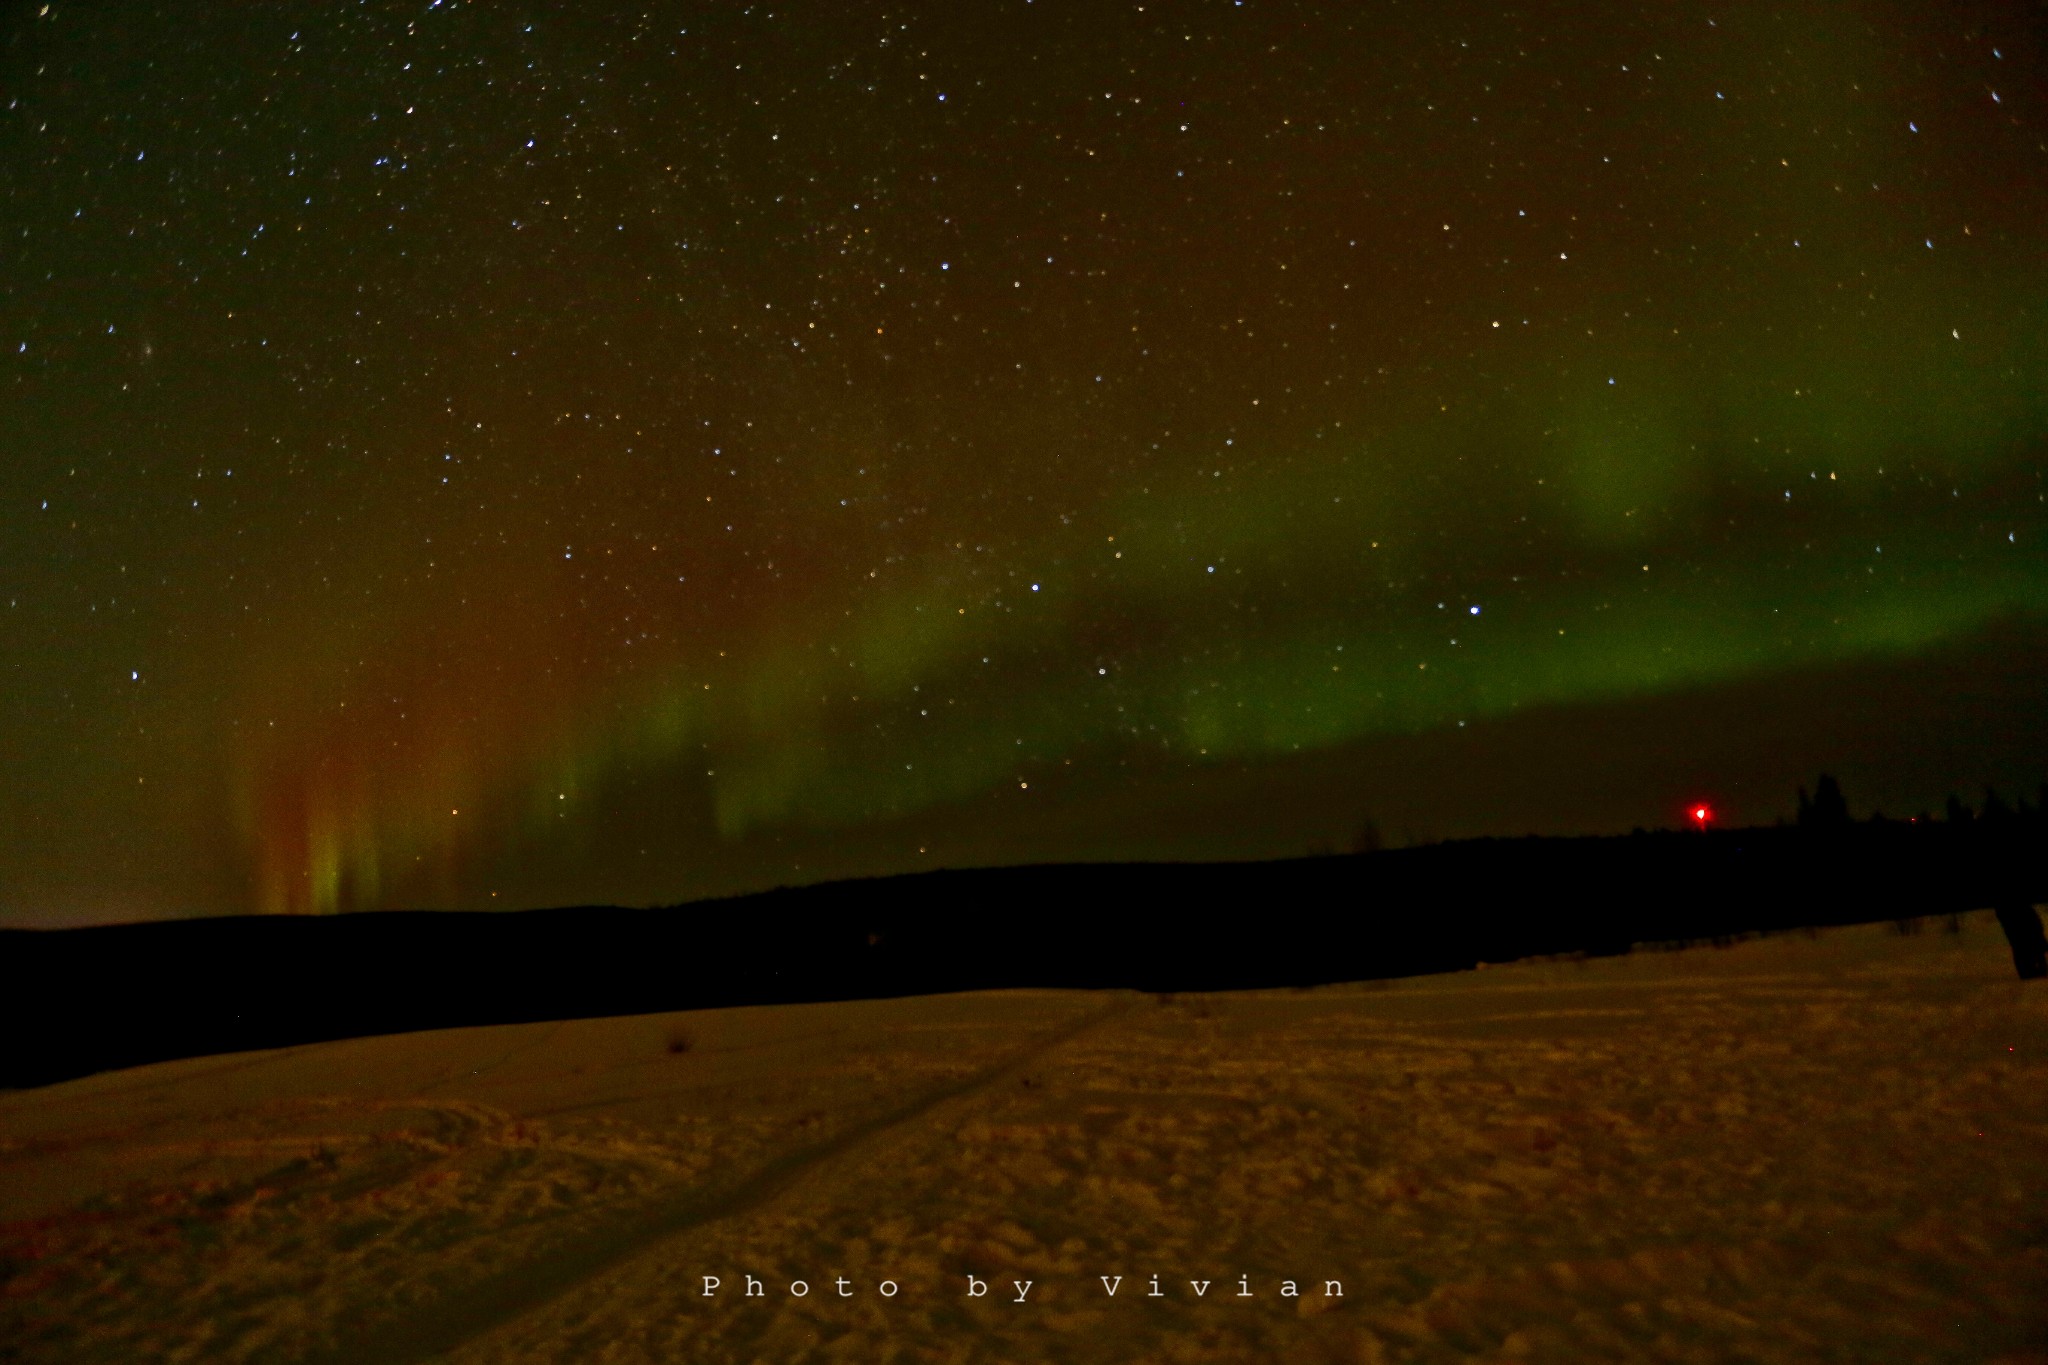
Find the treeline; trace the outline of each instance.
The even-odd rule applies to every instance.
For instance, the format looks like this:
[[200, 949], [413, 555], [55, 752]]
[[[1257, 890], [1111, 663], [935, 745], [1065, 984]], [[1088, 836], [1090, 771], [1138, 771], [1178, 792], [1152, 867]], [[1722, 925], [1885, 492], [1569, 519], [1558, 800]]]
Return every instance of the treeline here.
[[[2048, 781], [2039, 786], [2037, 800], [2031, 803], [2022, 795], [2015, 806], [2008, 805], [1993, 786], [1985, 786], [1982, 806], [1974, 810], [1952, 791], [1946, 798], [1942, 820], [1950, 824], [1962, 824], [1981, 819], [1995, 825], [2013, 821], [2038, 822], [2048, 807]], [[1799, 828], [1818, 831], [1839, 828], [1854, 822], [1840, 784], [1831, 774], [1820, 774], [1811, 797], [1803, 786], [1799, 789], [1796, 822]], [[1924, 809], [1907, 819], [1907, 823], [1932, 824], [1936, 818]], [[1891, 822], [1882, 811], [1875, 811], [1867, 818], [1870, 823], [1883, 824]]]
[[1998, 908], [2023, 975], [2040, 955], [2037, 903], [2048, 899], [2042, 803], [1940, 820], [1851, 820], [1837, 784], [1822, 780], [1793, 824], [1581, 838], [1480, 839], [1350, 855], [1225, 864], [1081, 864], [942, 871], [780, 890], [658, 909], [587, 907], [508, 913], [375, 912], [331, 917], [240, 917], [0, 934], [0, 1085], [22, 1086], [151, 1061], [370, 1034], [466, 1025], [1011, 987], [1126, 988], [1157, 992], [1293, 986], [1447, 971], [1547, 954], [1623, 953], [1633, 946]]

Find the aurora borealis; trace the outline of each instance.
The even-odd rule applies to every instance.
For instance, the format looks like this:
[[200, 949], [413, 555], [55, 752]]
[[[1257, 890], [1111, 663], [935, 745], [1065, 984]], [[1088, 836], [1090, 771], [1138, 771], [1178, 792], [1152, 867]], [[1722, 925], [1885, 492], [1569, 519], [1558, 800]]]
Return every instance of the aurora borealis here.
[[[942, 862], [1301, 851], [1324, 831], [1230, 842], [1281, 785], [1340, 826], [1397, 812], [1447, 764], [1480, 791], [1509, 734], [1548, 727], [1557, 768], [1619, 775], [1597, 802], [1444, 799], [1433, 833], [1512, 833], [1667, 820], [1698, 794], [1766, 819], [1790, 790], [1668, 789], [1646, 779], [1619, 718], [1685, 695], [1728, 772], [1768, 770], [1786, 732], [1823, 726], [1831, 702], [1804, 679], [1866, 678], [1914, 724], [1837, 758], [1894, 800], [1935, 801], [1926, 785], [2038, 779], [2041, 611], [2048, 606], [2048, 94], [2039, 8], [2022, 3], [1546, 4], [1067, 3], [526, 5], [373, 0], [326, 7], [27, 4], [7, 12], [0, 80], [0, 910], [13, 924], [246, 910], [653, 901]], [[1915, 766], [1949, 730], [1957, 754], [2005, 753], [2010, 771]], [[2002, 713], [1952, 713], [1954, 658]]]

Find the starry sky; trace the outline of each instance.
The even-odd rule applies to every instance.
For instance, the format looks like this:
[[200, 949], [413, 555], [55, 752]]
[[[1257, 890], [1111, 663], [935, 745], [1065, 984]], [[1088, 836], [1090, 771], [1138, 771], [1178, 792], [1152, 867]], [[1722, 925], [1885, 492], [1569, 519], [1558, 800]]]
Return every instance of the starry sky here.
[[1818, 764], [1844, 772], [1851, 802], [1936, 803], [1948, 788], [2042, 776], [2048, 653], [2048, 90], [2039, 7], [1991, 0], [1671, 4], [1232, 0], [729, 3], [52, 4], [5, 8], [0, 96], [0, 923], [67, 923], [201, 913], [670, 901], [844, 875], [1059, 858], [1276, 856], [1347, 846], [1370, 819], [1387, 840], [1674, 825], [1702, 797], [1731, 820], [1775, 818]]

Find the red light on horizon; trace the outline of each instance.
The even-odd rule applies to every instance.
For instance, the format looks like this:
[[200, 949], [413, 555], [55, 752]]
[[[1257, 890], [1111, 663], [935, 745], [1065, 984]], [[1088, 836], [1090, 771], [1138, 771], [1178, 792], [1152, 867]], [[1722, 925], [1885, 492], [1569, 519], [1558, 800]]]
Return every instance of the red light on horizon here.
[[1689, 812], [1692, 819], [1703, 831], [1712, 818], [1711, 808], [1702, 802], [1694, 806]]

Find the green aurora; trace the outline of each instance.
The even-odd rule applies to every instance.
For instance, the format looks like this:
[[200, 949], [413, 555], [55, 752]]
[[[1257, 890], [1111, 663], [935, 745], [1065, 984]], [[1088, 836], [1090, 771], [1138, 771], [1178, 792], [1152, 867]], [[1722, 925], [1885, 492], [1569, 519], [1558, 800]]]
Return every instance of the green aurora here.
[[[8, 19], [1, 151], [0, 646], [11, 694], [0, 724], [0, 911], [19, 924], [209, 912], [690, 897], [829, 875], [1117, 852], [1119, 834], [1070, 838], [1105, 803], [1373, 744], [1841, 669], [1869, 673], [2040, 628], [2048, 605], [2048, 124], [2038, 19], [2026, 5], [1738, 4], [1724, 10], [1214, 3], [1101, 9], [1021, 1], [971, 9], [673, 6], [550, 17], [374, 4], [295, 27], [271, 16], [53, 7]], [[1609, 817], [1535, 806], [1465, 833], [1594, 828]], [[1127, 847], [1199, 858], [1217, 845], [1214, 820]], [[1905, 735], [1842, 759], [1879, 779], [1911, 769]], [[2009, 770], [1945, 773], [1950, 784], [2013, 779], [2043, 752], [2003, 751]], [[1393, 789], [1327, 794], [1332, 808], [1399, 809]], [[1629, 807], [1654, 822], [1691, 792], [1642, 789]], [[1590, 727], [1582, 765], [1619, 763]]]

